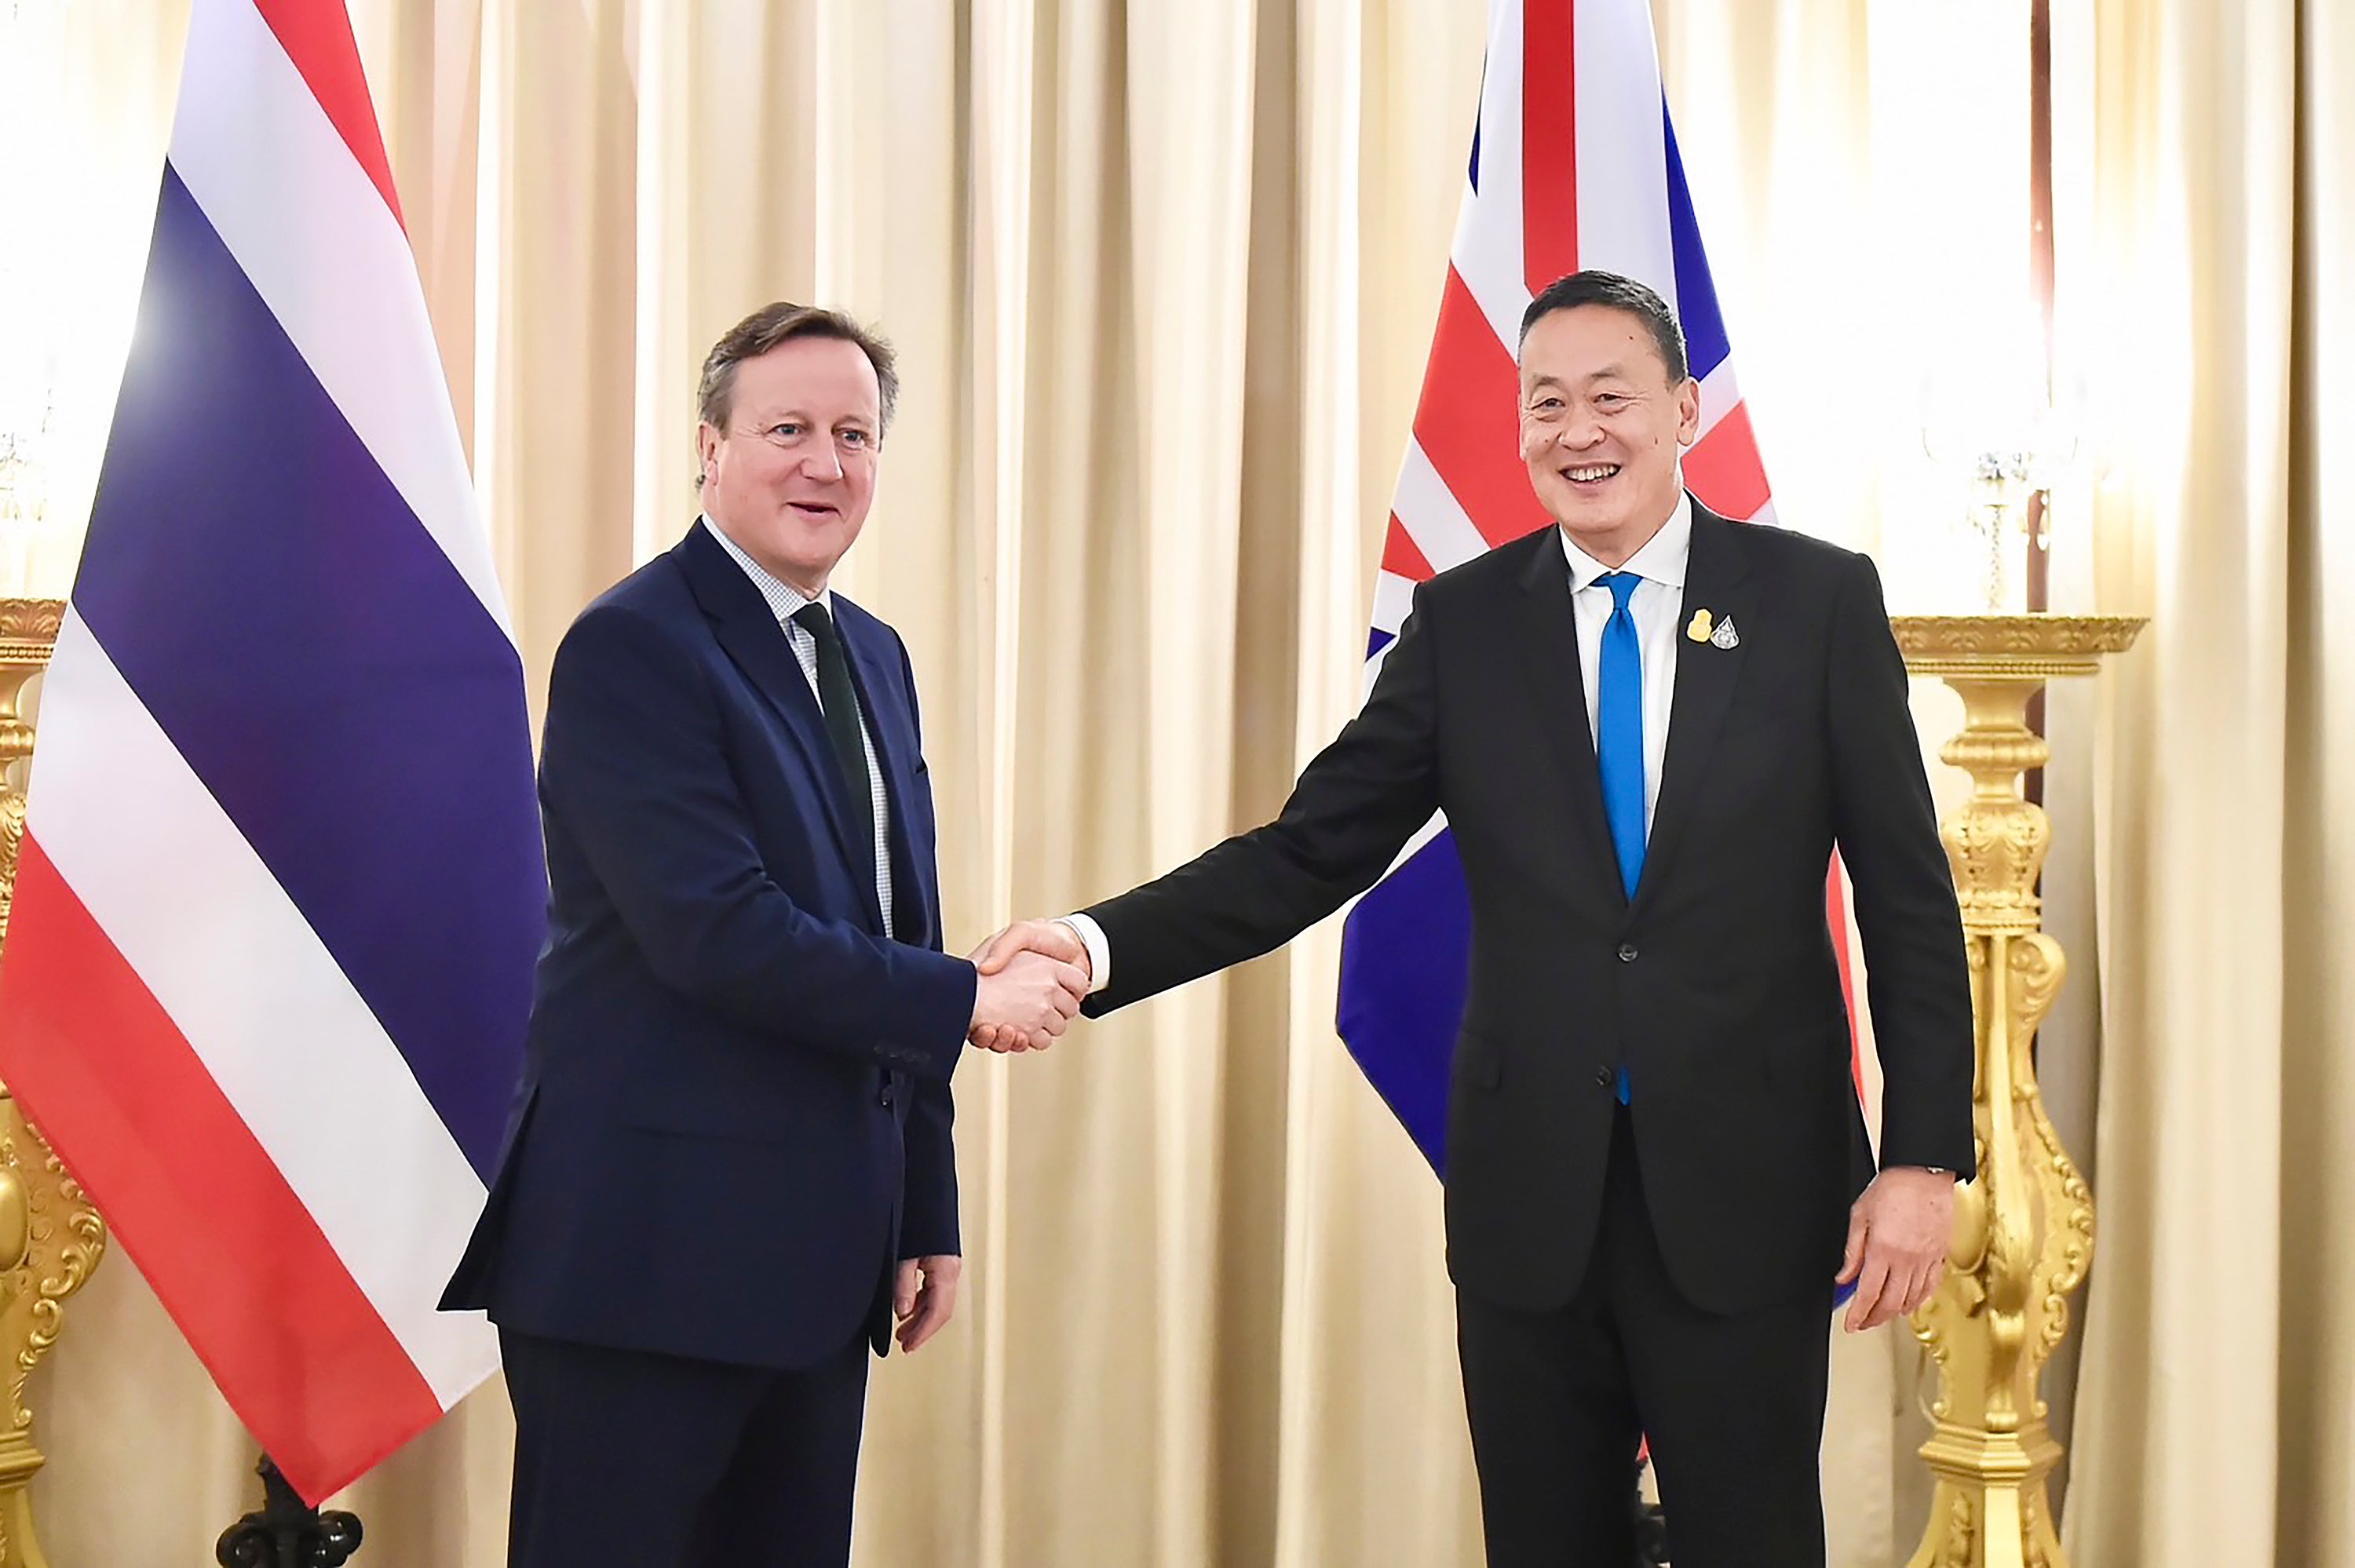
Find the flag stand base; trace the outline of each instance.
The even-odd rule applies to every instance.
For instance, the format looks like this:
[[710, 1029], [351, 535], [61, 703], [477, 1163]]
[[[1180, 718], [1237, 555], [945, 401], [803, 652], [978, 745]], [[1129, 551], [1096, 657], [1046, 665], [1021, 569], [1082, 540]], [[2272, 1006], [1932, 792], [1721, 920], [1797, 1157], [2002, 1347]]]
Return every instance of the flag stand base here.
[[224, 1568], [339, 1568], [357, 1551], [363, 1536], [360, 1520], [348, 1511], [332, 1510], [324, 1514], [304, 1502], [266, 1453], [256, 1467], [264, 1485], [263, 1509], [245, 1515], [219, 1537], [215, 1560]]

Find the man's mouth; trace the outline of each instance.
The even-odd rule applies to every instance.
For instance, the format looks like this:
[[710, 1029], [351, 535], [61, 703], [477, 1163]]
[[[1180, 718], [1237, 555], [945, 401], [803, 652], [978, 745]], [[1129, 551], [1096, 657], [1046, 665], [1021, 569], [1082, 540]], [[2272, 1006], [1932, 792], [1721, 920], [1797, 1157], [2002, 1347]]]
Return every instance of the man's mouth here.
[[839, 509], [828, 503], [809, 501], [793, 501], [788, 503], [796, 514], [809, 519], [815, 520], [830, 518], [837, 514]]
[[1566, 467], [1559, 471], [1563, 478], [1573, 484], [1584, 486], [1597, 485], [1614, 477], [1621, 471], [1620, 464], [1588, 464]]

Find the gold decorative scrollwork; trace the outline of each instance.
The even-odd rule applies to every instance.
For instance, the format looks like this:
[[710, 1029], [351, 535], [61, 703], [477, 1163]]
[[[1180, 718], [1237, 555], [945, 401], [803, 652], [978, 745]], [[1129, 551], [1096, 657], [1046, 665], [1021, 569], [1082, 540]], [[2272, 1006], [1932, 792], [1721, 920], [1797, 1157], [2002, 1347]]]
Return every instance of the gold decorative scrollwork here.
[[1891, 630], [1910, 666], [1917, 661], [1941, 657], [2000, 658], [2031, 665], [2048, 659], [2120, 653], [2129, 649], [2147, 618], [2106, 616], [2073, 616], [2036, 613], [2016, 615], [1891, 616]]
[[4, 940], [13, 906], [15, 871], [20, 858], [26, 825], [26, 809], [23, 796], [13, 790], [0, 791], [0, 866], [5, 866], [5, 874], [0, 874], [0, 942]]
[[1910, 670], [1938, 676], [1979, 675], [2019, 681], [2094, 673], [2104, 655], [2126, 652], [2146, 622], [2146, 617], [2014, 615], [1891, 617], [1891, 629]]
[[1967, 1494], [1957, 1492], [1951, 1497], [1946, 1515], [1945, 1534], [1934, 1568], [1969, 1568], [1975, 1560], [1974, 1554], [1977, 1535], [1976, 1517], [1971, 1499]]
[[15, 654], [14, 662], [27, 663], [35, 670], [46, 664], [61, 630], [67, 603], [58, 599], [0, 599], [0, 642], [24, 645]]
[[37, 1128], [27, 1122], [23, 1125], [26, 1135], [41, 1150], [43, 1169], [51, 1179], [58, 1203], [65, 1217], [65, 1239], [56, 1247], [48, 1267], [38, 1280], [33, 1309], [36, 1326], [17, 1357], [18, 1367], [29, 1373], [43, 1353], [55, 1343], [61, 1323], [64, 1299], [82, 1287], [102, 1255], [107, 1239], [104, 1222]]
[[2041, 1499], [2037, 1494], [2030, 1493], [2022, 1497], [2022, 1516], [2023, 1531], [2026, 1541], [2026, 1568], [2052, 1568], [2052, 1560], [2040, 1542], [2052, 1534], [2051, 1525], [2044, 1519]]

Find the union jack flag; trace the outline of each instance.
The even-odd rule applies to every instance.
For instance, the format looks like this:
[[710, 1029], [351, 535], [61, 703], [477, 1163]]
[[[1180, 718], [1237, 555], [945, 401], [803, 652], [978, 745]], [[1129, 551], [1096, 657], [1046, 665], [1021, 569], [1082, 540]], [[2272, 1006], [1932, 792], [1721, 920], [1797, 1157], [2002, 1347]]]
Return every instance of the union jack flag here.
[[[1492, 0], [1479, 113], [1431, 355], [1395, 493], [1375, 593], [1366, 673], [1368, 688], [1407, 613], [1417, 582], [1548, 524], [1518, 454], [1516, 348], [1520, 317], [1535, 293], [1563, 274], [1586, 268], [1616, 271], [1652, 286], [1678, 314], [1701, 395], [1700, 435], [1682, 461], [1687, 487], [1710, 509], [1738, 521], [1772, 522], [1770, 489], [1732, 365], [1731, 348], [1668, 111], [1646, 0]], [[1350, 913], [1344, 929], [1337, 1027], [1359, 1065], [1436, 1171], [1443, 1173], [1449, 1059], [1465, 1001], [1471, 922], [1462, 868], [1444, 818], [1433, 817]], [[1828, 879], [1828, 909], [1855, 1020], [1858, 950], [1837, 864]]]

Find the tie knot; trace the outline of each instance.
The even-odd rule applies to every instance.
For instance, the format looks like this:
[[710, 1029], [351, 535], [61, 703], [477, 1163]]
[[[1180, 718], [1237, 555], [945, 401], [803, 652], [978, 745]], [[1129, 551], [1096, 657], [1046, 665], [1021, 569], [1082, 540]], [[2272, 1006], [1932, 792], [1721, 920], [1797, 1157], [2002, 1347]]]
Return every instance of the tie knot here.
[[830, 614], [823, 602], [813, 600], [793, 614], [792, 620], [821, 642], [826, 641], [833, 629]]
[[1595, 583], [1607, 588], [1614, 597], [1615, 610], [1627, 610], [1633, 592], [1644, 579], [1640, 575], [1623, 571], [1605, 573], [1595, 579]]

